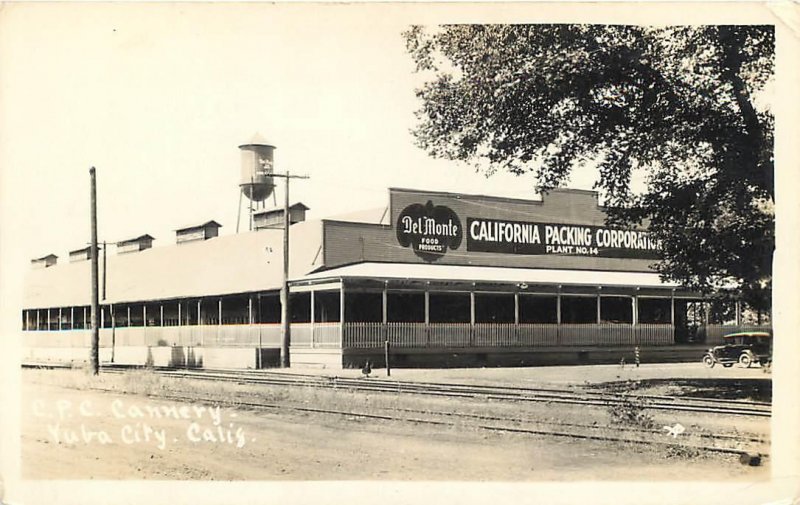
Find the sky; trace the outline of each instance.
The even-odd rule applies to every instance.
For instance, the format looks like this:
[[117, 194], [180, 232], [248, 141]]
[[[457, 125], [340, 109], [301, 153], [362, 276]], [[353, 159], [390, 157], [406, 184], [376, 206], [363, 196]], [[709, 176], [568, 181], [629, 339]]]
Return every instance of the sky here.
[[[13, 202], [13, 218], [3, 227], [14, 232], [14, 251], [23, 262], [52, 252], [65, 259], [66, 252], [86, 246], [89, 239], [89, 166], [97, 167], [99, 240], [115, 242], [148, 233], [156, 237], [155, 247], [174, 243], [174, 229], [214, 219], [223, 225], [222, 234], [235, 233], [239, 200], [240, 146], [259, 134], [276, 146], [275, 169], [310, 176], [292, 184], [290, 199], [310, 206], [309, 219], [323, 218], [387, 205], [389, 186], [537, 199], [533, 177], [498, 173], [489, 178], [462, 163], [432, 158], [415, 145], [411, 133], [419, 103], [414, 93], [426, 76], [415, 73], [401, 34], [410, 24], [428, 21], [435, 8], [424, 9], [425, 16], [398, 5], [366, 6], [300, 4], [164, 3], [137, 5], [124, 3], [4, 4], [0, 37], [2, 75], [0, 79], [2, 183]], [[588, 168], [574, 172], [568, 187], [591, 190], [597, 171]]]
[[[311, 16], [308, 9], [280, 6], [167, 5], [133, 9], [126, 5], [101, 5], [86, 10], [80, 6], [6, 7], [12, 31], [4, 36], [20, 45], [5, 66], [11, 78], [5, 80], [7, 114], [17, 119], [6, 146], [7, 180], [26, 196], [18, 210], [31, 234], [19, 245], [30, 258], [82, 248], [89, 238], [89, 166], [97, 167], [100, 240], [114, 242], [146, 233], [156, 236], [155, 247], [174, 242], [173, 229], [214, 219], [223, 224], [221, 234], [235, 233], [239, 197], [240, 155], [238, 148], [258, 133], [276, 146], [275, 170], [308, 175], [310, 179], [292, 183], [290, 199], [310, 206], [309, 218], [320, 218], [388, 204], [388, 186], [536, 198], [532, 178], [498, 174], [488, 179], [463, 163], [432, 159], [414, 144], [411, 131], [419, 103], [413, 91], [422, 81], [406, 51], [401, 33], [409, 24], [393, 16], [375, 17], [334, 6], [320, 7]], [[572, 187], [591, 188], [592, 178], [577, 176]]]

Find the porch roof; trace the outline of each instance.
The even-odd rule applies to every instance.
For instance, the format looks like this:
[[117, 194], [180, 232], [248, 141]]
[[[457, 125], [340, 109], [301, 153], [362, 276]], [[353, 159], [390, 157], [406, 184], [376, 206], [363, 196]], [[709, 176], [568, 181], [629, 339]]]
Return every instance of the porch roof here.
[[657, 273], [586, 270], [542, 269], [421, 264], [377, 263], [365, 262], [317, 272], [306, 275], [294, 281], [312, 281], [345, 278], [358, 278], [380, 280], [421, 280], [459, 282], [483, 282], [525, 284], [544, 284], [586, 286], [609, 286], [677, 289], [681, 288], [680, 284], [672, 282], [663, 282]]

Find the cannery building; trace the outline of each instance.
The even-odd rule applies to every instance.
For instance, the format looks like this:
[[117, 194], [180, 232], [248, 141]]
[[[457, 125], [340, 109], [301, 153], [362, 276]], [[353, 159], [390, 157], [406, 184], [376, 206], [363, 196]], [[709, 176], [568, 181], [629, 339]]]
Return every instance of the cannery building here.
[[[607, 226], [596, 192], [558, 188], [535, 200], [391, 188], [387, 207], [338, 219], [306, 220], [304, 204], [290, 206], [291, 363], [336, 367], [360, 366], [367, 361], [382, 367], [385, 344], [389, 344], [393, 366], [515, 365], [590, 362], [618, 362], [639, 346], [647, 356], [666, 355], [696, 340], [713, 341], [742, 321], [710, 321], [706, 300], [676, 284], [662, 281], [652, 267], [658, 258], [658, 245], [644, 229], [617, 229]], [[106, 252], [104, 297], [101, 301], [101, 360], [105, 362], [215, 368], [256, 368], [276, 365], [281, 340], [282, 209], [257, 211], [251, 218], [253, 231], [226, 235], [217, 233], [221, 225], [212, 220], [179, 229], [171, 239], [146, 235], [118, 243], [116, 253]], [[54, 254], [35, 259], [29, 271], [21, 323], [27, 361], [88, 360], [90, 333], [90, 262], [84, 254], [61, 263]]]

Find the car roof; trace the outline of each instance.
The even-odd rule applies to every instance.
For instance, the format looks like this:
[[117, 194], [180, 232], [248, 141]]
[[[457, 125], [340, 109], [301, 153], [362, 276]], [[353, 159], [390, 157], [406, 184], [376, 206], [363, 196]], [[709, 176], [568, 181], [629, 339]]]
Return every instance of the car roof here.
[[771, 334], [767, 332], [735, 332], [737, 333], [732, 333], [724, 335], [724, 338], [744, 337], [745, 336], [765, 338], [771, 338]]

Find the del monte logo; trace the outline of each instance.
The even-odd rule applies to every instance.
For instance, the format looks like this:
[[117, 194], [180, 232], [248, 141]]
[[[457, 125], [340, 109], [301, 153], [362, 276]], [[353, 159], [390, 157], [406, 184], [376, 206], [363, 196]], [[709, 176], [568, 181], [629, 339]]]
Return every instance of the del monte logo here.
[[434, 261], [446, 253], [448, 248], [456, 249], [460, 246], [463, 235], [461, 223], [457, 215], [449, 208], [445, 206], [436, 206], [429, 200], [425, 205], [419, 204], [412, 204], [403, 209], [398, 218], [396, 225], [396, 232], [399, 243], [404, 247], [411, 246], [415, 253], [426, 261]]

